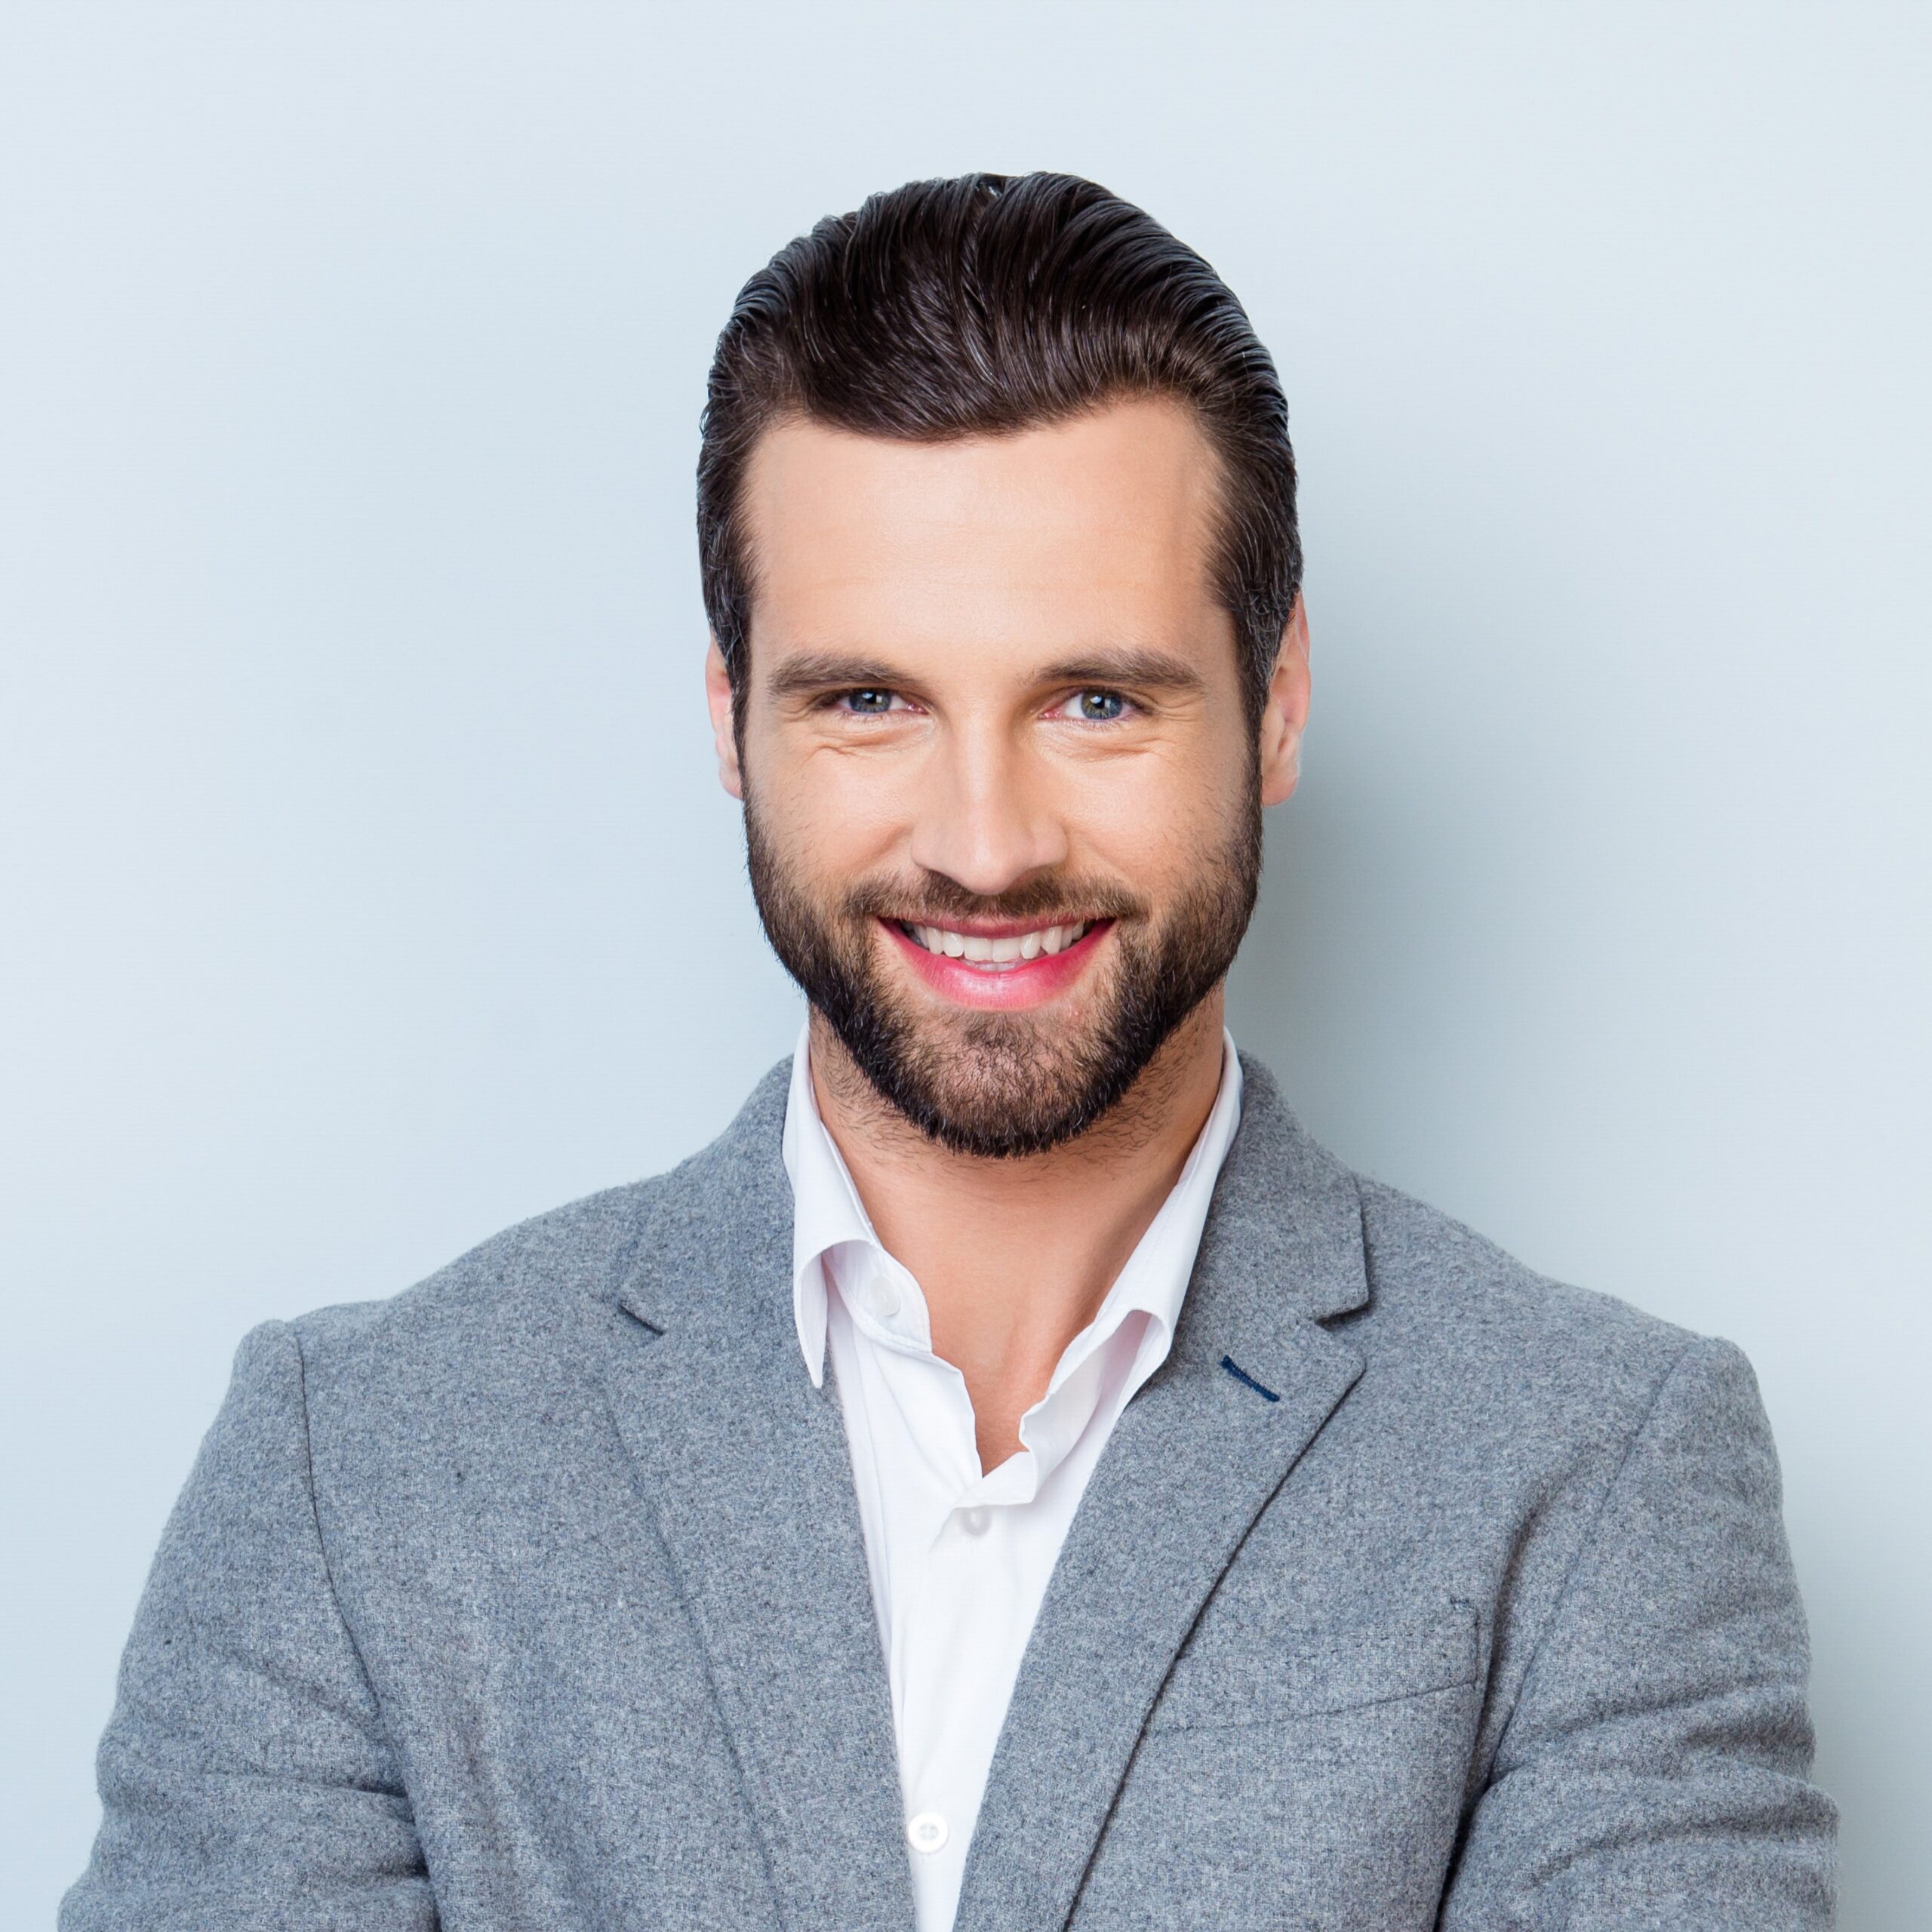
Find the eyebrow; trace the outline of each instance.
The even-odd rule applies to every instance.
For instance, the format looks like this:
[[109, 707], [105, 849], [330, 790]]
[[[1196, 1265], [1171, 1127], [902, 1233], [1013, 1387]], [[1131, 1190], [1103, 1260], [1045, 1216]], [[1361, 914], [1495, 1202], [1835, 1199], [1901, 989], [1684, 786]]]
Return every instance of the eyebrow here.
[[[1111, 687], [1121, 685], [1171, 691], [1198, 691], [1205, 685], [1199, 670], [1184, 657], [1153, 648], [1105, 649], [1055, 662], [1041, 669], [1035, 680], [1041, 685]], [[919, 681], [878, 658], [834, 652], [814, 651], [786, 659], [774, 670], [768, 684], [769, 692], [780, 700], [838, 689], [902, 689]]]
[[1205, 682], [1198, 669], [1185, 657], [1156, 649], [1125, 647], [1103, 650], [1048, 665], [1038, 675], [1042, 684], [1109, 687], [1125, 685], [1174, 691], [1199, 691]]
[[908, 681], [903, 672], [876, 659], [833, 652], [806, 652], [785, 660], [773, 671], [767, 685], [771, 695], [780, 699], [814, 694], [835, 689], [900, 689]]

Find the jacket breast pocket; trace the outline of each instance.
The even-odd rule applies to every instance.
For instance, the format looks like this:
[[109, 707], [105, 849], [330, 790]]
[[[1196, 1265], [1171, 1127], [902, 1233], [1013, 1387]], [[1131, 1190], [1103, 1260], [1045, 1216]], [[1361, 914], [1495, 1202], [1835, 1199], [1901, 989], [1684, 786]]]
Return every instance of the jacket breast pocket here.
[[1277, 1626], [1244, 1620], [1209, 1620], [1177, 1660], [1148, 1720], [1149, 1732], [1231, 1727], [1345, 1712], [1474, 1684], [1480, 1671], [1480, 1625], [1474, 1604], [1453, 1598], [1392, 1617], [1315, 1629]]
[[1224, 1932], [1321, 1927], [1322, 1932], [1424, 1932], [1435, 1923], [1466, 1780], [1480, 1701], [1481, 1650], [1476, 1607], [1445, 1595], [1358, 1620], [1299, 1626], [1254, 1603], [1211, 1607], [1174, 1666], [1151, 1713], [1100, 1845], [1075, 1922], [1075, 1932], [1203, 1925]]

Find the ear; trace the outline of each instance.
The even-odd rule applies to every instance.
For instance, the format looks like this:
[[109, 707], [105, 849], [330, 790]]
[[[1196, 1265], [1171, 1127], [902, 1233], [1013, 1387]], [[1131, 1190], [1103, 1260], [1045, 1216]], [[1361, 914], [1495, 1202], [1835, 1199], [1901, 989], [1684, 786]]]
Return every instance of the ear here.
[[707, 703], [712, 725], [720, 783], [731, 796], [742, 801], [743, 792], [734, 716], [733, 695], [730, 675], [722, 654], [713, 635], [707, 652], [705, 669]]
[[1300, 777], [1300, 752], [1310, 698], [1309, 641], [1304, 605], [1299, 594], [1284, 632], [1260, 723], [1260, 772], [1261, 801], [1266, 807], [1284, 802], [1295, 791]]

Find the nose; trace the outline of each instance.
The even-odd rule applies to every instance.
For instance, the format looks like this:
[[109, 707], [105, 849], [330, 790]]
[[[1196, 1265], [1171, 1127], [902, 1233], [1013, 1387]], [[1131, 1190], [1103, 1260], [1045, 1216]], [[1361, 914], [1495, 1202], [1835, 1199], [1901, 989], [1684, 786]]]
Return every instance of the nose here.
[[974, 894], [991, 897], [1009, 891], [1033, 873], [1063, 864], [1069, 852], [1066, 826], [1054, 804], [1045, 777], [1007, 734], [989, 724], [986, 729], [955, 730], [946, 734], [923, 771], [909, 856], [923, 869], [945, 875]]

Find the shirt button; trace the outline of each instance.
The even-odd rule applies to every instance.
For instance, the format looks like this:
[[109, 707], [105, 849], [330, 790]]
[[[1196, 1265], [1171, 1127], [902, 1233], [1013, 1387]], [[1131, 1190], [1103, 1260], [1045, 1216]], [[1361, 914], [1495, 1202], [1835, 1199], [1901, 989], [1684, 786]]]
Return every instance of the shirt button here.
[[941, 1814], [929, 1811], [916, 1814], [908, 1823], [906, 1828], [907, 1840], [915, 1850], [928, 1854], [936, 1854], [945, 1846], [949, 1835], [948, 1825]]
[[964, 1509], [960, 1512], [961, 1526], [966, 1534], [976, 1537], [983, 1535], [989, 1526], [991, 1511], [985, 1506], [976, 1506]]
[[874, 1312], [881, 1320], [890, 1320], [898, 1311], [900, 1304], [898, 1292], [888, 1281], [875, 1278], [871, 1285], [870, 1298]]

